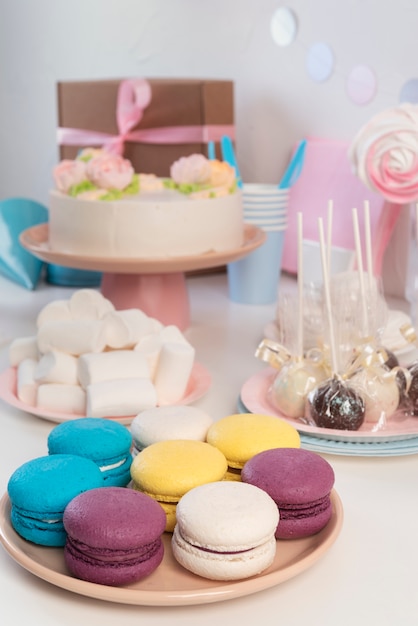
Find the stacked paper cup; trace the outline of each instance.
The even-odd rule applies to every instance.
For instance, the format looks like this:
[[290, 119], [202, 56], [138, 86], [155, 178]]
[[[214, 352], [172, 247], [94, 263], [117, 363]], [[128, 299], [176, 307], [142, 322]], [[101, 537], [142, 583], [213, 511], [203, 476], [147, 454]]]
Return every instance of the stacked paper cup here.
[[280, 189], [277, 185], [263, 184], [243, 184], [243, 214], [244, 222], [262, 228], [266, 233], [266, 242], [243, 259], [228, 264], [228, 275], [229, 293], [231, 300], [239, 303], [256, 304], [268, 304], [276, 302], [278, 294], [278, 286], [281, 269], [282, 256], [288, 217], [287, 213], [289, 196], [289, 189]]
[[258, 226], [267, 232], [281, 231], [286, 229], [287, 225], [287, 213], [289, 194], [289, 189], [280, 189], [277, 185], [255, 184], [245, 184], [243, 187], [243, 214], [245, 222]]

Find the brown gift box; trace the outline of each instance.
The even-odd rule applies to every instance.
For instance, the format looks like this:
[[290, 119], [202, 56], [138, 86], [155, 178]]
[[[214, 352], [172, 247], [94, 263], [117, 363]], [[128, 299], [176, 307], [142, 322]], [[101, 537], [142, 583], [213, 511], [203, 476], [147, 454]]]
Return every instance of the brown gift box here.
[[[132, 129], [156, 129], [168, 127], [191, 126], [218, 126], [218, 136], [229, 134], [233, 140], [234, 107], [232, 82], [223, 80], [165, 79], [146, 79], [151, 88], [152, 96], [151, 102], [144, 110], [142, 120]], [[64, 128], [102, 132], [115, 136], [119, 135], [116, 114], [118, 91], [121, 80], [98, 80], [91, 81], [59, 82], [57, 86], [58, 110], [58, 122], [60, 129]], [[171, 164], [182, 156], [198, 153], [207, 154], [208, 148], [206, 140], [195, 143], [148, 143], [124, 141], [123, 156], [131, 161], [136, 172], [153, 173], [159, 176], [168, 176]], [[79, 145], [65, 145], [64, 139], [60, 146], [60, 158], [73, 159], [82, 147], [101, 146], [104, 141]], [[220, 145], [216, 144], [216, 156], [220, 158]]]

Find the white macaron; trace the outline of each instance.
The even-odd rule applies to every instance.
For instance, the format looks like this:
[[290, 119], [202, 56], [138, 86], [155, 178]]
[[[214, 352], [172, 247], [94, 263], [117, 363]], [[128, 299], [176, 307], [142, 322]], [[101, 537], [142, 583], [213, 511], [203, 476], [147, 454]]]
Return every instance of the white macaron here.
[[161, 441], [177, 439], [190, 440], [205, 441], [207, 432], [213, 421], [210, 415], [198, 408], [186, 405], [175, 405], [171, 406], [162, 406], [149, 409], [143, 411], [136, 416], [132, 422], [130, 428], [135, 448], [134, 453], [142, 450], [150, 445]]
[[259, 574], [265, 570], [273, 563], [276, 552], [275, 531], [279, 522], [279, 514], [278, 507], [266, 492], [249, 484], [233, 481], [220, 481], [206, 484], [192, 489], [183, 496], [177, 505], [177, 520], [172, 539], [172, 550], [176, 561], [186, 569], [197, 575], [214, 580], [238, 580]]

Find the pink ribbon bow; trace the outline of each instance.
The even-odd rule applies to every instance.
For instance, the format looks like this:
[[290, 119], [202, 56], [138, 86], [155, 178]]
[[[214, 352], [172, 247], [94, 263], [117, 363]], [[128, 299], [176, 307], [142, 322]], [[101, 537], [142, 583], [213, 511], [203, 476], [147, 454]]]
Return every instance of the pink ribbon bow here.
[[84, 129], [61, 127], [57, 128], [57, 137], [58, 145], [93, 146], [101, 146], [112, 153], [123, 154], [125, 142], [130, 142], [160, 144], [181, 144], [218, 142], [223, 135], [228, 135], [231, 139], [235, 139], [235, 130], [233, 125], [176, 126], [133, 130], [141, 121], [145, 110], [152, 100], [151, 86], [146, 79], [130, 79], [121, 81], [118, 91], [116, 109], [117, 135]]

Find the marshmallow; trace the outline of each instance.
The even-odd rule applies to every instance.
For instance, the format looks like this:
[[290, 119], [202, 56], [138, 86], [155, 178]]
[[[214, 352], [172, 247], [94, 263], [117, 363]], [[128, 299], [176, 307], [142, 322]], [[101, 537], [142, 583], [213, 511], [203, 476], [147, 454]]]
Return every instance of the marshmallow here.
[[118, 417], [135, 415], [144, 410], [150, 408], [155, 407], [157, 403], [157, 397], [155, 387], [149, 378], [128, 378], [124, 379], [97, 382], [88, 386], [86, 391], [87, 397], [87, 408], [86, 413], [91, 417]]
[[69, 301], [69, 308], [73, 319], [80, 319], [101, 320], [108, 312], [116, 310], [115, 309], [114, 305], [99, 292], [93, 289], [80, 289], [72, 295]]
[[149, 317], [150, 325], [150, 332], [153, 333], [157, 333], [161, 331], [164, 327], [164, 324], [160, 321], [155, 318]]
[[57, 383], [39, 385], [37, 396], [37, 406], [41, 408], [54, 411], [81, 415], [85, 415], [86, 399], [86, 392], [78, 385], [69, 385]]
[[69, 304], [68, 300], [56, 300], [44, 306], [38, 315], [36, 321], [37, 328], [40, 328], [44, 323], [52, 321], [63, 320], [67, 320], [71, 319], [71, 313], [69, 308]]
[[160, 336], [163, 343], [168, 342], [184, 342], [188, 343], [186, 339], [183, 334], [177, 326], [173, 325], [169, 325], [164, 327], [160, 331]]
[[106, 326], [106, 335], [107, 345], [111, 348], [116, 349], [131, 348], [145, 335], [150, 333], [153, 326], [153, 321], [142, 311], [138, 309], [125, 309], [127, 310], [116, 311], [108, 313], [104, 319]]
[[39, 353], [36, 335], [27, 337], [18, 338], [12, 341], [9, 348], [9, 362], [12, 367], [18, 366], [20, 362], [26, 359], [31, 359], [38, 360]]
[[56, 350], [77, 356], [84, 353], [93, 352], [100, 352], [104, 350], [106, 343], [103, 321], [94, 320], [59, 320], [47, 322], [39, 328], [37, 338], [39, 351], [43, 354], [52, 350]]
[[36, 406], [37, 390], [37, 385], [33, 375], [38, 362], [34, 359], [28, 358], [20, 362], [17, 369], [17, 396], [19, 400], [31, 406]]
[[142, 337], [138, 343], [134, 346], [134, 351], [143, 354], [147, 361], [150, 373], [151, 380], [154, 380], [158, 364], [159, 355], [162, 347], [162, 341], [160, 336], [156, 334], [149, 334]]
[[184, 396], [194, 363], [195, 350], [187, 341], [182, 342], [168, 342], [163, 345], [160, 353], [158, 365], [154, 381], [159, 405], [165, 405], [174, 403], [178, 401]]
[[78, 385], [78, 361], [77, 357], [71, 355], [63, 352], [53, 350], [44, 354], [40, 359], [34, 373], [34, 378], [38, 384], [49, 383], [58, 383]]
[[78, 378], [82, 387], [86, 389], [88, 385], [103, 381], [125, 378], [150, 378], [150, 372], [147, 360], [145, 356], [139, 352], [131, 350], [122, 350], [99, 353], [92, 353], [81, 355], [78, 360]]

